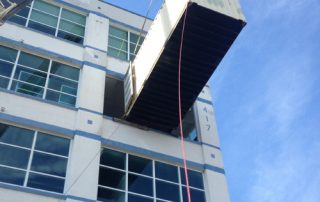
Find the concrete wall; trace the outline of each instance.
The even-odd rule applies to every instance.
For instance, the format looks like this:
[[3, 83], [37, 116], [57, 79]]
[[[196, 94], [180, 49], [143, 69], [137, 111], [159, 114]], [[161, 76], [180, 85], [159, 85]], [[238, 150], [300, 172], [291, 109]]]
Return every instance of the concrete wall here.
[[[177, 165], [182, 165], [182, 158], [180, 146], [180, 139], [166, 135], [156, 131], [140, 129], [127, 124], [114, 121], [107, 117], [102, 116], [105, 85], [105, 75], [118, 76], [124, 74], [128, 66], [128, 62], [106, 56], [108, 37], [108, 28], [110, 23], [117, 23], [114, 19], [121, 22], [120, 26], [125, 26], [132, 29], [139, 28], [142, 22], [142, 17], [94, 0], [68, 0], [62, 2], [63, 6], [74, 9], [82, 8], [81, 13], [89, 9], [95, 12], [88, 13], [84, 46], [79, 45], [10, 23], [7, 23], [0, 28], [0, 44], [23, 50], [38, 55], [65, 63], [81, 69], [77, 103], [75, 107], [64, 107], [54, 103], [28, 96], [22, 95], [6, 90], [0, 90], [0, 107], [4, 110], [0, 111], [0, 122], [37, 130], [72, 139], [64, 194], [56, 194], [8, 185], [0, 184], [0, 201], [24, 201], [28, 202], [47, 201], [96, 201], [99, 161], [99, 153], [102, 146], [107, 147]], [[212, 105], [210, 103], [211, 98], [209, 89], [206, 87], [196, 103], [201, 143], [186, 142], [188, 166], [193, 169], [200, 171], [204, 171], [207, 196], [207, 201], [218, 202], [229, 201], [221, 154]], [[64, 2], [76, 4], [76, 7], [63, 3]], [[211, 128], [207, 131], [207, 124], [211, 124]], [[207, 107], [207, 113], [202, 109]], [[151, 24], [149, 20], [146, 28]], [[110, 16], [109, 20], [104, 15]]]

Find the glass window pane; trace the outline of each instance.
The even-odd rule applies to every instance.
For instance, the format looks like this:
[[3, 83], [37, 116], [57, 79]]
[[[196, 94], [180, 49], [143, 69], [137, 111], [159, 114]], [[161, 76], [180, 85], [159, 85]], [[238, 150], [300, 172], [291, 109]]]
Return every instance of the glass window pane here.
[[14, 63], [16, 59], [17, 53], [18, 51], [13, 49], [1, 46], [0, 47], [0, 59], [6, 60]]
[[1, 76], [10, 77], [13, 69], [14, 64], [2, 61], [0, 61], [0, 74]]
[[17, 148], [10, 146], [0, 144], [0, 164], [8, 166], [10, 166], [25, 169], [27, 168], [28, 161], [29, 159], [30, 151], [23, 149]]
[[47, 90], [46, 97], [47, 100], [49, 100], [63, 104], [69, 106], [75, 106], [76, 101], [76, 97], [74, 96], [69, 95], [62, 93], [57, 92], [55, 91]]
[[128, 32], [111, 26], [109, 28], [109, 35], [112, 35], [125, 40], [127, 41], [128, 36]]
[[129, 155], [129, 171], [141, 174], [152, 176], [152, 161], [148, 159], [143, 158], [135, 156]]
[[122, 60], [127, 60], [127, 52], [125, 52], [109, 47], [108, 48], [108, 55], [111, 56], [118, 58]]
[[153, 196], [153, 182], [151, 178], [144, 177], [136, 175], [130, 174], [129, 173], [128, 180], [128, 190], [131, 192], [133, 192], [145, 195], [152, 196]]
[[78, 14], [74, 12], [64, 9], [62, 11], [61, 18], [67, 19], [67, 20], [78, 23], [78, 24], [85, 25], [86, 21], [86, 16], [84, 16], [80, 14]]
[[34, 135], [34, 131], [16, 127], [0, 123], [0, 142], [2, 142], [19, 146], [24, 147], [31, 148]]
[[23, 81], [27, 83], [33, 84], [35, 85], [44, 87], [45, 86], [47, 74], [45, 73], [40, 72], [36, 70], [31, 69], [19, 66], [17, 66], [14, 77], [16, 80]]
[[8, 21], [13, 22], [20, 25], [25, 26], [26, 24], [27, 19], [22, 17], [20, 17], [16, 15], [12, 16], [8, 19]]
[[155, 172], [156, 178], [158, 178], [170, 181], [177, 182], [178, 182], [178, 171], [176, 166], [171, 166], [173, 165], [166, 164], [159, 162], [155, 162]]
[[60, 8], [51, 4], [45, 2], [43, 1], [38, 0], [34, 1], [33, 9], [34, 8], [36, 8], [37, 9], [53, 15], [58, 16], [59, 14]]
[[28, 24], [28, 28], [29, 27], [34, 29], [48, 34], [55, 35], [56, 29], [57, 28], [53, 28], [49, 26], [38, 23], [31, 20], [30, 20]]
[[[203, 180], [202, 173], [190, 170], [188, 170], [189, 185], [193, 187], [202, 189], [204, 188], [203, 185]], [[183, 168], [180, 168], [181, 178], [181, 182], [182, 184], [186, 184], [185, 181], [185, 173]]]
[[116, 188], [120, 189], [125, 190], [126, 176], [125, 172], [120, 171], [106, 168], [100, 167], [99, 172], [99, 185], [107, 186], [109, 187]]
[[153, 199], [148, 198], [144, 197], [131, 194], [129, 194], [128, 197], [128, 202], [153, 202]]
[[22, 65], [24, 65], [30, 67], [46, 72], [48, 71], [49, 64], [49, 60], [44, 58], [43, 58], [33, 55], [27, 53], [21, 52], [18, 63]]
[[39, 132], [37, 136], [36, 144], [35, 145], [35, 149], [38, 150], [56, 154], [65, 156], [67, 157], [69, 152], [69, 148], [70, 140], [63, 138], [45, 134]]
[[76, 82], [61, 78], [56, 76], [50, 75], [49, 79], [49, 83], [48, 88], [51, 89], [62, 92], [73, 95], [77, 95], [77, 89], [78, 83]]
[[31, 170], [39, 172], [47, 173], [48, 174], [55, 175], [63, 177], [65, 177], [67, 164], [67, 158], [66, 158], [55, 156], [50, 155], [37, 152], [34, 152], [33, 158], [32, 161]]
[[139, 38], [139, 34], [130, 33], [130, 42], [136, 44], [138, 41], [139, 39], [139, 45], [141, 45], [142, 44], [144, 40], [144, 36], [140, 36]]
[[108, 202], [124, 202], [125, 200], [125, 194], [124, 192], [116, 191], [104, 188], [99, 187], [98, 190], [98, 199], [99, 201]]
[[135, 44], [130, 44], [130, 53], [135, 54], [137, 54], [140, 48], [140, 47], [138, 44], [137, 48]]
[[[192, 201], [203, 202], [207, 201], [205, 199], [205, 193], [202, 191], [197, 190], [193, 189], [190, 189], [191, 202]], [[182, 190], [183, 196], [183, 200], [184, 202], [188, 202], [188, 199], [186, 187], [183, 187]]]
[[7, 88], [8, 84], [9, 84], [9, 79], [1, 77], [0, 78], [0, 88]]
[[83, 44], [83, 42], [84, 38], [80, 36], [79, 36], [69, 33], [59, 30], [58, 33], [57, 37], [58, 36], [60, 38], [66, 39], [66, 40], [74, 42], [79, 44]]
[[119, 152], [107, 149], [104, 149], [101, 156], [100, 163], [100, 164], [117, 168], [125, 170], [126, 158], [126, 154], [124, 153]]
[[64, 30], [64, 31], [72, 33], [76, 35], [82, 36], [82, 37], [84, 36], [84, 32], [85, 28], [79, 25], [66, 21], [62, 19], [60, 22], [59, 28], [60, 30]]
[[30, 10], [30, 7], [26, 7], [24, 8], [18, 12], [17, 11], [16, 15], [21, 16], [27, 18]]
[[31, 14], [31, 15], [30, 19], [37, 22], [42, 23], [49, 26], [54, 27], [56, 27], [57, 26], [58, 18], [54, 16], [49, 15], [35, 10], [33, 10]]
[[9, 168], [7, 168], [0, 166], [0, 181], [2, 182], [9, 183], [13, 184], [20, 185], [22, 186], [24, 182], [25, 172], [23, 171], [18, 170]]
[[15, 82], [12, 82], [11, 90], [13, 90], [13, 91], [29, 95], [42, 98], [42, 97], [44, 90], [42, 87], [40, 87], [32, 85], [25, 83], [19, 82], [13, 81]]
[[180, 195], [179, 197], [180, 192], [179, 190], [179, 186], [174, 184], [164, 182], [157, 180], [156, 181], [156, 192], [157, 198], [159, 198], [168, 200], [176, 202], [179, 202], [180, 200]]
[[109, 46], [112, 46], [114, 48], [119, 49], [125, 52], [127, 52], [127, 41], [124, 41], [124, 40], [112, 37], [109, 37]]
[[52, 62], [51, 73], [57, 75], [61, 76], [74, 80], [78, 81], [79, 77], [79, 72], [81, 71], [77, 68], [72, 67], [70, 66], [55, 62]]
[[46, 190], [61, 193], [63, 193], [64, 185], [64, 179], [57, 178], [43, 175], [32, 173], [30, 173], [27, 185], [29, 187]]

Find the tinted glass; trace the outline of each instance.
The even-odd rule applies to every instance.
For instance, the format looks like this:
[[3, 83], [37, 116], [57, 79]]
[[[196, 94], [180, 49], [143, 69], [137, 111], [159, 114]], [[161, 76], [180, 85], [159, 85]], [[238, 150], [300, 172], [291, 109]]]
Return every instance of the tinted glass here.
[[129, 171], [141, 174], [152, 176], [152, 161], [147, 159], [135, 156], [129, 155]]
[[77, 90], [78, 84], [77, 82], [72, 81], [59, 77], [51, 75], [49, 78], [49, 83], [48, 88], [58, 91], [60, 91], [68, 94], [75, 95], [77, 94]]
[[[203, 180], [202, 173], [190, 170], [188, 170], [189, 185], [193, 187], [203, 189]], [[186, 184], [185, 181], [185, 175], [184, 170], [185, 169], [181, 168], [180, 167], [181, 179], [182, 184]]]
[[12, 62], [14, 63], [16, 59], [17, 53], [18, 51], [13, 49], [1, 46], [0, 47], [0, 59], [1, 59]]
[[30, 9], [31, 8], [27, 7], [24, 8], [15, 14], [22, 17], [27, 18], [29, 13]]
[[57, 29], [46, 25], [41, 24], [37, 22], [30, 20], [28, 24], [28, 27], [35, 29], [48, 34], [55, 35], [56, 30]]
[[112, 37], [109, 37], [109, 46], [113, 46], [111, 47], [121, 50], [125, 52], [127, 52], [127, 41], [120, 39]]
[[25, 26], [27, 20], [24, 18], [14, 15], [15, 16], [11, 16], [8, 20], [9, 21], [19, 24], [23, 26]]
[[128, 180], [128, 190], [131, 192], [139, 193], [140, 194], [152, 196], [153, 194], [153, 182], [151, 178], [144, 177], [136, 175], [130, 174], [129, 173]]
[[57, 178], [43, 175], [32, 173], [30, 173], [27, 185], [29, 187], [41, 189], [55, 192], [62, 193], [64, 188], [64, 180], [62, 179]]
[[86, 19], [86, 17], [84, 16], [73, 12], [65, 9], [62, 10], [61, 18], [66, 19], [73, 22], [83, 25], [85, 25]]
[[39, 132], [37, 136], [37, 138], [35, 148], [37, 150], [43, 151], [60, 155], [67, 156], [68, 157], [70, 140], [63, 138], [49, 135], [42, 133]]
[[16, 127], [0, 123], [0, 142], [16, 145], [23, 147], [31, 148], [32, 143], [34, 134], [34, 131], [29, 130]]
[[127, 40], [128, 36], [128, 35], [127, 31], [122, 30], [111, 26], [109, 28], [109, 35], [113, 35], [114, 36], [122, 39]]
[[124, 190], [125, 188], [126, 179], [126, 175], [125, 172], [115, 170], [106, 168], [100, 167], [99, 174], [99, 184], [101, 185]]
[[57, 37], [58, 36], [60, 38], [66, 39], [66, 40], [75, 42], [76, 43], [82, 44], [84, 39], [82, 38], [84, 37], [77, 36], [73, 34], [69, 33], [59, 30], [58, 33]]
[[10, 77], [12, 72], [13, 68], [14, 65], [11, 63], [6, 62], [2, 61], [0, 61], [0, 76]]
[[53, 28], [57, 26], [58, 18], [59, 17], [52, 16], [39, 11], [33, 10], [31, 14], [30, 20], [34, 20], [33, 21], [41, 23], [46, 25], [49, 26], [53, 27]]
[[101, 156], [100, 163], [101, 164], [117, 168], [121, 169], [125, 169], [126, 155], [127, 154], [123, 153], [107, 149], [104, 149]]
[[140, 36], [139, 34], [130, 33], [130, 42], [136, 44], [138, 41], [139, 39], [139, 45], [141, 45], [144, 40], [144, 36]]
[[66, 31], [79, 36], [84, 36], [84, 32], [85, 28], [82, 26], [65, 20], [61, 19], [59, 26], [59, 29], [62, 30]]
[[70, 66], [55, 62], [52, 62], [51, 73], [57, 75], [68, 78], [73, 80], [78, 81], [79, 77], [79, 74], [80, 70], [76, 68]]
[[153, 199], [148, 198], [144, 197], [131, 194], [129, 194], [128, 197], [128, 202], [153, 202]]
[[55, 91], [47, 90], [46, 99], [49, 100], [53, 101], [66, 105], [71, 106], [75, 106], [76, 101], [76, 97], [74, 96], [72, 96], [61, 93]]
[[65, 177], [67, 164], [67, 158], [59, 157], [41, 153], [37, 152], [34, 152], [34, 153], [31, 166], [31, 170], [39, 172], [47, 173], [48, 174], [55, 175], [63, 177]]
[[16, 69], [15, 73], [14, 78], [20, 81], [24, 81], [24, 82], [44, 87], [45, 86], [47, 74], [39, 71], [23, 67], [19, 66]]
[[48, 71], [49, 61], [48, 59], [42, 58], [37, 56], [22, 52], [20, 55], [18, 63], [22, 65], [23, 65], [37, 69], [43, 71], [47, 72]]
[[173, 165], [166, 164], [159, 162], [155, 162], [155, 172], [156, 178], [158, 178], [170, 181], [177, 182], [178, 182], [178, 171], [176, 166], [171, 166]]
[[[191, 202], [192, 201], [201, 202], [205, 202], [205, 195], [203, 191], [199, 191], [194, 189], [190, 189]], [[183, 196], [183, 200], [184, 202], [188, 202], [188, 199], [186, 187], [183, 187], [182, 190]]]
[[180, 201], [179, 193], [179, 186], [174, 184], [164, 182], [157, 180], [156, 181], [156, 190], [157, 198], [159, 198], [168, 200], [178, 202]]
[[7, 88], [8, 84], [9, 84], [9, 79], [1, 77], [0, 78], [0, 88]]
[[43, 94], [44, 90], [42, 87], [40, 87], [28, 84], [27, 83], [17, 82], [13, 81], [15, 82], [12, 82], [11, 90], [13, 90], [17, 92], [41, 98]]
[[100, 188], [99, 186], [98, 191], [98, 199], [99, 201], [108, 202], [124, 202], [125, 200], [125, 196], [124, 192], [116, 191], [104, 188]]
[[30, 154], [30, 151], [23, 149], [17, 148], [10, 146], [0, 144], [0, 164], [8, 166], [10, 166], [25, 169], [27, 168], [27, 166]]
[[36, 0], [35, 2], [34, 0], [33, 8], [34, 8], [41, 11], [48, 13], [52, 15], [58, 16], [59, 14], [60, 8], [51, 4], [44, 2], [45, 1]]
[[0, 181], [2, 182], [14, 184], [21, 185], [23, 185], [25, 173], [24, 171], [17, 170], [15, 169], [7, 168], [0, 166]]

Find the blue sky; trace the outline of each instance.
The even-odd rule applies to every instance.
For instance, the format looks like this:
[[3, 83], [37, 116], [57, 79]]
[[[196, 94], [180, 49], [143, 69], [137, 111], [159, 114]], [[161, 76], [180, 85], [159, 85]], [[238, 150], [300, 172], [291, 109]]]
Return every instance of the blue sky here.
[[[240, 0], [248, 23], [210, 80], [213, 95], [213, 99], [228, 183], [232, 201], [239, 202], [320, 202], [320, 196], [320, 34], [320, 0]], [[109, 2], [125, 7], [145, 15], [149, 0], [139, 0], [139, 5], [134, 0], [109, 0]], [[159, 0], [153, 6], [154, 11], [160, 4]]]

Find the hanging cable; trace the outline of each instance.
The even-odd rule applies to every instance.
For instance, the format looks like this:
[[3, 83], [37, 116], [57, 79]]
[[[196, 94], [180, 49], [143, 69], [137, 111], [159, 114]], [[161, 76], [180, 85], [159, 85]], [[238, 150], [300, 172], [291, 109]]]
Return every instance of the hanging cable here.
[[189, 3], [188, 1], [187, 6], [185, 12], [183, 21], [181, 37], [179, 54], [178, 73], [178, 96], [179, 120], [179, 124], [181, 140], [181, 148], [183, 156], [184, 169], [186, 185], [187, 190], [188, 202], [191, 202], [191, 197], [190, 192], [189, 181], [187, 165], [186, 160], [186, 154], [184, 142], [184, 137], [182, 123], [181, 96], [181, 63], [183, 44], [184, 35], [186, 20]]

